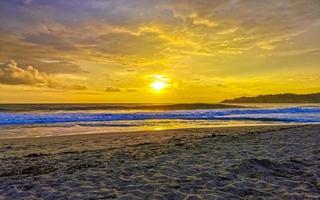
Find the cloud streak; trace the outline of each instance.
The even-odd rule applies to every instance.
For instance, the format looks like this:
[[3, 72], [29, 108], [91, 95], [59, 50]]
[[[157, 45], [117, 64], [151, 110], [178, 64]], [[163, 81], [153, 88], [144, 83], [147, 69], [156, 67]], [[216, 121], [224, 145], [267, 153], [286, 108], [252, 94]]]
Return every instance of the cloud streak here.
[[121, 92], [121, 89], [120, 88], [108, 87], [104, 90], [106, 91], [104, 92], [113, 93]]

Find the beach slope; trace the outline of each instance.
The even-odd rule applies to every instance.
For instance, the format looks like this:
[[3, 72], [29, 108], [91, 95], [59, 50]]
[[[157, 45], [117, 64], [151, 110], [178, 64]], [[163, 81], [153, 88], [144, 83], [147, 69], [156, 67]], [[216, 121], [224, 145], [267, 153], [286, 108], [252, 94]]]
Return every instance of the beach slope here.
[[286, 126], [262, 126], [171, 130], [142, 132], [97, 134], [42, 138], [16, 139], [6, 139], [0, 140], [0, 199], [129, 199], [247, 199], [261, 197], [273, 199], [320, 199], [320, 125]]

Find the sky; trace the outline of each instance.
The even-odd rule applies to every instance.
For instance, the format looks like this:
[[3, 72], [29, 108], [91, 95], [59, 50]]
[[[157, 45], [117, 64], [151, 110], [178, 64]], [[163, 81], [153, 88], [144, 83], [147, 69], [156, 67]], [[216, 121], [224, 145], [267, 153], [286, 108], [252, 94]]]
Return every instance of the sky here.
[[69, 0], [0, 0], [0, 103], [59, 103], [171, 103], [218, 102], [224, 99], [265, 94], [290, 93], [307, 93], [320, 92], [320, 0], [271, 0], [265, 1], [249, 0]]

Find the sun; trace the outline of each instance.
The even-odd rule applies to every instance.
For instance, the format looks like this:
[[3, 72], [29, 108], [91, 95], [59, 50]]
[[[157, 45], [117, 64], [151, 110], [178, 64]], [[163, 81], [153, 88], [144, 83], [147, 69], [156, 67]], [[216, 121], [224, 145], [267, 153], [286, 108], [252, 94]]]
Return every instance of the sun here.
[[169, 79], [165, 77], [162, 75], [154, 75], [153, 77], [153, 81], [150, 85], [151, 89], [156, 92], [159, 92], [163, 90], [169, 86]]
[[156, 81], [152, 83], [150, 84], [152, 85], [150, 85], [152, 89], [156, 91], [160, 91], [167, 87], [167, 83], [157, 80], [158, 81]]

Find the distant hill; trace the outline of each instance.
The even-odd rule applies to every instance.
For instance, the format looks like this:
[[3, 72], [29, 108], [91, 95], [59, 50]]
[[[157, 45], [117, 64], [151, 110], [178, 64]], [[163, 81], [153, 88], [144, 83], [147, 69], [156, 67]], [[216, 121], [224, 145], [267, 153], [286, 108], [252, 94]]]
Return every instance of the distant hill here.
[[254, 97], [243, 97], [232, 99], [225, 100], [220, 103], [320, 103], [320, 93], [306, 94], [296, 94], [288, 93], [286, 94], [282, 94], [266, 95], [262, 95]]

